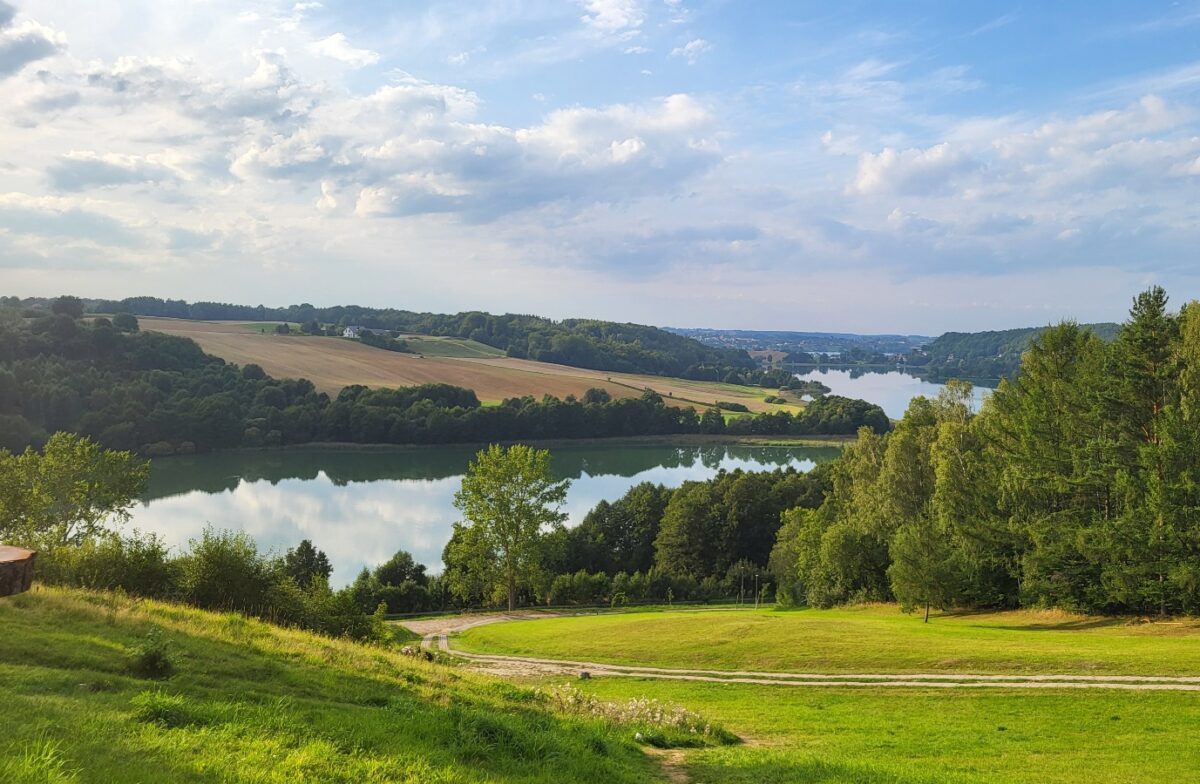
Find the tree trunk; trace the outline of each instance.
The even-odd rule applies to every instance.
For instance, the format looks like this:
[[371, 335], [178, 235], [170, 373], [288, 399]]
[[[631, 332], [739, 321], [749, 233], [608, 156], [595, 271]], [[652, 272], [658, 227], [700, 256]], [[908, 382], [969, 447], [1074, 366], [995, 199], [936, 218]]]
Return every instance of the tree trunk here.
[[37, 553], [25, 549], [0, 545], [0, 597], [21, 593], [30, 589], [34, 574], [34, 564]]
[[507, 581], [508, 609], [510, 612], [515, 610], [516, 602], [516, 596], [517, 590], [515, 576], [510, 574]]
[[925, 606], [924, 619], [924, 623], [928, 623], [929, 619], [930, 611], [930, 603], [926, 601]]

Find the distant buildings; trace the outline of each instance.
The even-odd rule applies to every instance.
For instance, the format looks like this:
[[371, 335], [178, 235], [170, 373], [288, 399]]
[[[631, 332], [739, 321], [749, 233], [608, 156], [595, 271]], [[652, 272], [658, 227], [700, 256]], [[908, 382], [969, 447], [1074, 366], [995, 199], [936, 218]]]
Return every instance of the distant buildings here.
[[358, 338], [365, 332], [371, 331], [361, 326], [346, 326], [343, 331], [342, 336], [348, 338]]

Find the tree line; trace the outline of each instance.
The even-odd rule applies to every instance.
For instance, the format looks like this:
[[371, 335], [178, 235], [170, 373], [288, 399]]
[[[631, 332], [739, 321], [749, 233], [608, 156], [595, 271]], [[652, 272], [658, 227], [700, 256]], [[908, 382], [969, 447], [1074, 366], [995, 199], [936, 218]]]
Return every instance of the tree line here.
[[686, 482], [677, 489], [641, 482], [616, 501], [601, 501], [577, 527], [567, 529], [558, 509], [569, 481], [553, 481], [548, 466], [549, 452], [519, 445], [506, 449], [495, 445], [475, 457], [456, 501], [463, 514], [443, 552], [442, 586], [452, 604], [459, 606], [619, 603], [641, 601], [708, 600], [732, 597], [757, 585], [769, 591], [768, 561], [784, 511], [819, 506], [828, 486], [827, 473], [819, 467], [805, 474], [790, 468], [767, 472], [723, 471], [710, 480]]
[[1166, 293], [1157, 286], [1136, 297], [1128, 319], [1109, 344], [1091, 330], [1068, 321], [1034, 336], [1016, 377], [1002, 382], [977, 414], [971, 410], [968, 384], [951, 384], [937, 400], [916, 398], [894, 431], [884, 436], [864, 432], [831, 467], [832, 487], [820, 507], [786, 512], [770, 561], [784, 600], [822, 606], [845, 601], [897, 599], [907, 607], [984, 607], [1051, 606], [1097, 613], [1200, 613], [1200, 331], [1200, 305], [1192, 302], [1176, 314], [1168, 311]]
[[56, 312], [38, 312], [31, 317], [0, 307], [0, 448], [18, 450], [44, 442], [50, 432], [69, 431], [86, 435], [107, 447], [158, 456], [237, 447], [256, 447], [317, 442], [428, 444], [703, 433], [762, 434], [852, 434], [862, 424], [883, 431], [890, 424], [881, 410], [862, 401], [827, 396], [794, 415], [783, 412], [726, 420], [720, 412], [674, 407], [650, 390], [637, 397], [614, 399], [602, 389], [591, 390], [581, 398], [513, 398], [497, 406], [483, 406], [471, 390], [438, 384], [398, 389], [344, 388], [335, 398], [318, 392], [307, 379], [272, 379], [258, 365], [237, 366], [206, 354], [191, 339], [137, 330], [136, 318], [81, 320], [78, 301]]

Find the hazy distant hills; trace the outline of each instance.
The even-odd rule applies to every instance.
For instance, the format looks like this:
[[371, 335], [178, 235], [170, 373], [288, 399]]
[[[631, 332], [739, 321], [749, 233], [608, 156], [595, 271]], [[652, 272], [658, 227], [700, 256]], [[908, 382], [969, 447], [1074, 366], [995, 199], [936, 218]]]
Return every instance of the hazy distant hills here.
[[666, 331], [697, 340], [708, 345], [757, 351], [778, 351], [812, 353], [844, 353], [853, 350], [870, 354], [903, 354], [931, 342], [934, 338], [928, 336], [887, 334], [881, 335], [862, 335], [851, 333], [737, 330], [710, 329], [706, 328], [692, 329], [665, 327]]
[[[938, 380], [954, 378], [995, 379], [1011, 375], [1019, 368], [1021, 355], [1046, 327], [1030, 327], [1005, 330], [974, 332], [948, 332], [936, 338], [916, 335], [864, 335], [842, 333], [665, 328], [671, 332], [714, 346], [744, 349], [748, 351], [780, 351], [791, 355], [787, 360], [798, 364], [847, 365], [901, 365], [910, 371]], [[1120, 325], [1113, 323], [1083, 324], [1105, 341], [1113, 339]]]

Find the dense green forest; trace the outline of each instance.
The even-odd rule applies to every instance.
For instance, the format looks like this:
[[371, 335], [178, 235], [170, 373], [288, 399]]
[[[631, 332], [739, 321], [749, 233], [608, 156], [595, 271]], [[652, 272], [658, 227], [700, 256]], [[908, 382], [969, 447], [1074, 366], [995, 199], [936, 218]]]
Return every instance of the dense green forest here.
[[335, 399], [316, 391], [308, 380], [270, 378], [257, 365], [238, 367], [206, 354], [190, 339], [137, 330], [133, 317], [81, 320], [80, 304], [65, 297], [53, 311], [27, 316], [12, 308], [0, 308], [0, 448], [18, 450], [41, 443], [52, 433], [63, 430], [86, 435], [107, 447], [157, 456], [236, 447], [274, 446], [318, 441], [391, 444], [466, 443], [509, 440], [712, 433], [777, 435], [850, 434], [864, 424], [882, 432], [891, 426], [881, 409], [863, 401], [830, 396], [815, 401], [798, 414], [776, 412], [727, 420], [720, 412], [675, 408], [651, 391], [635, 398], [611, 399], [605, 390], [590, 390], [582, 399], [524, 398], [506, 400], [499, 406], [483, 406], [471, 390], [444, 385], [390, 389], [344, 388]]
[[1200, 304], [1191, 303], [1178, 314], [1168, 312], [1166, 293], [1156, 287], [1136, 298], [1129, 320], [1108, 344], [1092, 330], [1067, 322], [1035, 336], [1016, 376], [1001, 383], [978, 414], [970, 413], [968, 388], [952, 384], [936, 401], [917, 397], [894, 431], [884, 437], [865, 432], [832, 466], [832, 489], [819, 509], [786, 512], [772, 560], [783, 597], [816, 605], [895, 598], [909, 606], [1055, 606], [1091, 612], [1200, 613], [1200, 323]]
[[[782, 513], [791, 508], [819, 506], [828, 487], [828, 474], [820, 468], [804, 473], [785, 468], [770, 472], [723, 471], [711, 480], [687, 482], [675, 489], [642, 482], [613, 502], [601, 501], [576, 528], [554, 527], [539, 540], [539, 563], [520, 587], [525, 604], [552, 604], [725, 599], [738, 594], [745, 578], [761, 577], [763, 587], [767, 582], [767, 564]], [[466, 527], [458, 524], [443, 554], [444, 572], [440, 586], [453, 604], [478, 606], [496, 602], [491, 583], [479, 575], [496, 555]]]
[[[994, 379], [1010, 377], [1019, 370], [1023, 353], [1046, 331], [1047, 327], [1038, 327], [970, 333], [948, 332], [925, 345], [921, 352], [904, 356], [905, 365], [934, 381], [942, 381], [955, 378]], [[1081, 325], [1104, 341], [1113, 340], [1120, 326], [1112, 322]]]
[[208, 302], [191, 303], [147, 297], [133, 297], [118, 301], [102, 300], [90, 303], [92, 312], [111, 314], [125, 312], [136, 315], [206, 320], [284, 321], [344, 326], [353, 325], [401, 333], [468, 338], [507, 352], [508, 356], [599, 370], [642, 373], [702, 380], [723, 380], [731, 374], [753, 372], [756, 364], [743, 350], [718, 348], [650, 326], [585, 319], [554, 320], [530, 315], [496, 315], [475, 311], [450, 315], [352, 306], [318, 308], [308, 304], [276, 308]]

